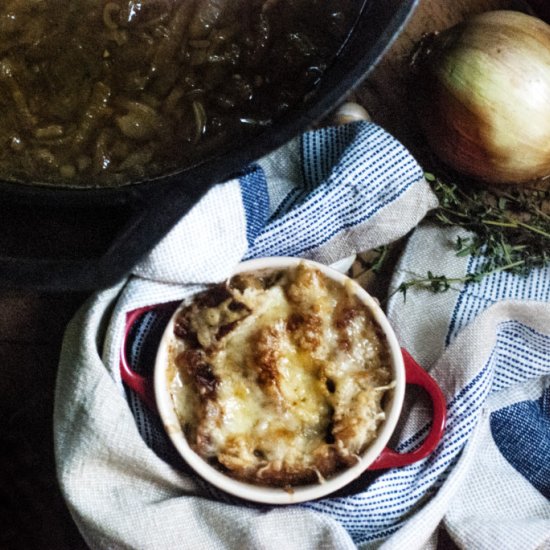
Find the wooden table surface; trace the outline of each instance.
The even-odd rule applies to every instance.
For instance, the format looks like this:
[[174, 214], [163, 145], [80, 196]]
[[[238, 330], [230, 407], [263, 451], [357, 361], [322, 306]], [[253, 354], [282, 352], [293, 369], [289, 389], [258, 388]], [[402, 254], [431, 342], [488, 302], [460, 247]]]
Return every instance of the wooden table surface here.
[[[52, 443], [52, 411], [57, 363], [65, 326], [87, 295], [74, 293], [56, 294], [5, 290], [0, 292], [0, 416], [3, 420], [0, 429], [0, 549], [18, 548], [25, 549], [43, 548], [60, 550], [86, 548], [65, 506], [56, 482]], [[506, 8], [518, 5], [514, 0], [422, 0], [403, 32], [367, 80], [356, 92], [356, 97], [369, 111], [374, 119], [414, 150], [418, 139], [405, 92], [409, 56], [414, 45], [423, 33], [445, 28], [471, 14], [491, 9]], [[534, 4], [547, 10], [545, 0], [533, 0]]]

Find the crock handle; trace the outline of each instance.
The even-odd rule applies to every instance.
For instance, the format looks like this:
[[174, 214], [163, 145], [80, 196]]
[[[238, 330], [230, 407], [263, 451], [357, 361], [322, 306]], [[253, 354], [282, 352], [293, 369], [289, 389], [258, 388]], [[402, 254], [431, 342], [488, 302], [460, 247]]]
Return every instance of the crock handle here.
[[435, 449], [442, 437], [444, 431], [446, 420], [446, 400], [440, 388], [434, 379], [421, 367], [416, 362], [406, 350], [402, 349], [406, 375], [406, 383], [420, 386], [427, 392], [432, 402], [433, 410], [433, 416], [431, 429], [426, 438], [419, 448], [409, 453], [400, 454], [393, 450], [386, 447], [375, 461], [369, 466], [368, 470], [374, 470], [398, 467], [409, 465], [426, 457]]
[[157, 306], [148, 306], [133, 310], [127, 313], [122, 345], [120, 355], [120, 370], [122, 381], [139, 396], [139, 397], [148, 407], [152, 411], [156, 413], [157, 411], [154, 393], [153, 378], [142, 376], [133, 371], [127, 356], [127, 344], [130, 332], [135, 322], [143, 315]]

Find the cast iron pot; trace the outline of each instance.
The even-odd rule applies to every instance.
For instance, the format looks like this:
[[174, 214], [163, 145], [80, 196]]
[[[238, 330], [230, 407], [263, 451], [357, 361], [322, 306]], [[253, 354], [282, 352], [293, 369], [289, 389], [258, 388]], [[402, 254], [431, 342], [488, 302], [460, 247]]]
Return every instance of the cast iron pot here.
[[359, 84], [399, 33], [419, 0], [365, 0], [362, 12], [335, 60], [327, 70], [320, 84], [298, 109], [290, 111], [259, 136], [226, 150], [196, 166], [189, 167], [171, 175], [112, 189], [76, 189], [26, 185], [0, 182], [0, 287], [59, 291], [70, 290], [86, 291], [106, 287], [121, 279], [144, 254], [153, 247], [211, 186], [239, 174], [251, 163], [272, 151], [305, 130], [332, 110], [348, 92]]

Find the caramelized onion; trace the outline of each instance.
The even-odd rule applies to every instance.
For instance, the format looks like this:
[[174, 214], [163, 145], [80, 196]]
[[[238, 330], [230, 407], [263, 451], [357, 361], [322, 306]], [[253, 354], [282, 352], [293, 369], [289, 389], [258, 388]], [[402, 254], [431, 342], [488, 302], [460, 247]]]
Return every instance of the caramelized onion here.
[[494, 11], [479, 15], [446, 31], [427, 37], [420, 46], [415, 59], [417, 79], [414, 91], [419, 123], [432, 150], [449, 166], [462, 173], [492, 183], [522, 183], [550, 176], [550, 26], [535, 17], [512, 11]]

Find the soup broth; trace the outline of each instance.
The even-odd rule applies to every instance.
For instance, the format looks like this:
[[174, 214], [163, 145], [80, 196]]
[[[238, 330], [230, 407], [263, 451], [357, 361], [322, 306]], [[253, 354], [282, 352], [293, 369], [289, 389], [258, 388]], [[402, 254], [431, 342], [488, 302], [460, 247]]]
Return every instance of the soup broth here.
[[79, 186], [114, 186], [154, 178], [194, 164], [242, 139], [260, 132], [281, 114], [299, 103], [315, 86], [348, 33], [361, 7], [357, 0], [4, 0], [0, 8], [0, 179], [32, 183]]

